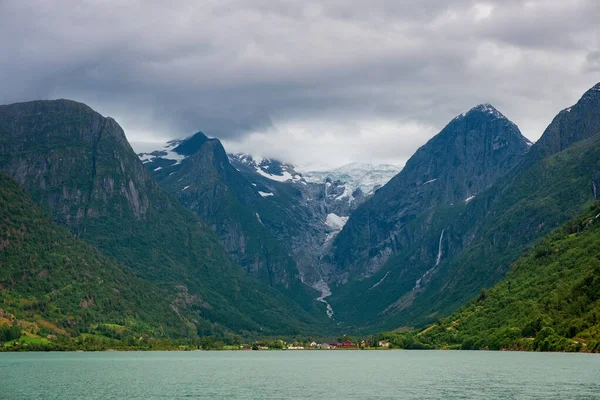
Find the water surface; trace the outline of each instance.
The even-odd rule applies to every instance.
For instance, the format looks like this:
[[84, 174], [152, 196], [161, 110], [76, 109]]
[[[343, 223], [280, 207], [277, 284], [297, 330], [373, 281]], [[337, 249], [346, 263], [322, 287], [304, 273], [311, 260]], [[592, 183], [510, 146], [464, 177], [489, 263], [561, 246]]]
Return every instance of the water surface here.
[[600, 356], [581, 354], [498, 352], [434, 351], [247, 351], [199, 352], [117, 352], [95, 353], [0, 353], [0, 399], [294, 399], [600, 399]]

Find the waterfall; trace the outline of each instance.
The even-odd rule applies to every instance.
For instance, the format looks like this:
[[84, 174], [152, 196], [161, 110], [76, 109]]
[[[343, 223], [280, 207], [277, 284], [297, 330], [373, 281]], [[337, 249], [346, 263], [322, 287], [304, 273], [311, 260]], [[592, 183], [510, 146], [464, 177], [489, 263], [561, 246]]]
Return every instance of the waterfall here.
[[441, 233], [438, 246], [438, 252], [435, 266], [437, 266], [440, 264], [442, 255], [442, 242], [445, 229], [441, 231]]
[[428, 279], [433, 273], [436, 267], [440, 265], [442, 254], [442, 243], [445, 231], [445, 229], [443, 229], [440, 236], [438, 246], [438, 251], [435, 265], [426, 271], [415, 283], [413, 290], [417, 290], [421, 289], [421, 283], [427, 283], [427, 280], [423, 281], [424, 279]]

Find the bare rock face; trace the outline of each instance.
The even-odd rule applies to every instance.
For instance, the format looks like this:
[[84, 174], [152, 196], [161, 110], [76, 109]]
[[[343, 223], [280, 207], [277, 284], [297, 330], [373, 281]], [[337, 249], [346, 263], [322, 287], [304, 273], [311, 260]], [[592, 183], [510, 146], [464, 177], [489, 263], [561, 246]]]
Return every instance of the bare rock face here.
[[[56, 221], [66, 224], [74, 233], [80, 233], [87, 219], [98, 219], [116, 211], [122, 216], [131, 212], [137, 219], [144, 218], [149, 203], [146, 187], [151, 184], [148, 176], [132, 154], [123, 131], [113, 119], [104, 117], [82, 104], [66, 100], [53, 101], [37, 101], [0, 107], [0, 168], [14, 178], [31, 192], [36, 200], [45, 200], [50, 208]], [[130, 151], [123, 153], [122, 148]]]

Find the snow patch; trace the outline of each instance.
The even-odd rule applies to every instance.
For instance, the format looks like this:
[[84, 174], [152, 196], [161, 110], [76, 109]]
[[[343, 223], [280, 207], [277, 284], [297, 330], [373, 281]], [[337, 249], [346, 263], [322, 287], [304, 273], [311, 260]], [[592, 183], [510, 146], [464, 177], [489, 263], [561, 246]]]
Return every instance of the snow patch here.
[[344, 226], [348, 220], [349, 216], [341, 217], [334, 213], [329, 213], [326, 218], [325, 223], [327, 226], [337, 231], [341, 231], [341, 230]]
[[388, 271], [381, 280], [376, 283], [367, 290], [370, 290], [380, 285], [386, 278], [390, 272], [391, 271]]
[[479, 112], [486, 113], [498, 118], [507, 119], [500, 111], [498, 111], [495, 107], [488, 103], [483, 103], [485, 104], [480, 104], [472, 108], [468, 111], [460, 114], [453, 119], [454, 120], [462, 119], [473, 112]]
[[183, 191], [187, 190], [190, 186], [186, 186], [181, 190]]
[[159, 167], [158, 167], [153, 170], [154, 172], [159, 171], [163, 169], [160, 165]]
[[437, 178], [430, 180], [423, 183], [423, 185], [426, 185], [434, 182], [437, 181]]
[[172, 149], [178, 146], [181, 142], [180, 140], [176, 140], [167, 142], [165, 146], [162, 148], [150, 153], [141, 153], [137, 155], [143, 163], [152, 162], [156, 159], [165, 159], [175, 161], [174, 165], [180, 164], [187, 156], [182, 155], [175, 152]]
[[282, 175], [276, 175], [270, 174], [266, 172], [259, 167], [256, 167], [256, 172], [262, 176], [275, 181], [281, 182], [285, 182], [294, 178], [292, 176], [289, 172], [285, 171], [282, 172]]
[[475, 196], [471, 196], [467, 198], [463, 201], [466, 203], [469, 203], [471, 200], [475, 198]]
[[259, 191], [257, 192], [263, 197], [275, 196], [274, 195], [274, 194], [269, 192], [265, 192]]

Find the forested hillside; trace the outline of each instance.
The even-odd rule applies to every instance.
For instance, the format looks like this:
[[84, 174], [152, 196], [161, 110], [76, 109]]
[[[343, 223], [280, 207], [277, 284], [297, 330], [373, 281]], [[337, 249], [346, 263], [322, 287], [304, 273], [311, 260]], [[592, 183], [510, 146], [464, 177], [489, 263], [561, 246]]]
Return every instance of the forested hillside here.
[[75, 336], [81, 333], [99, 333], [107, 335], [129, 335], [142, 333], [155, 337], [189, 337], [194, 332], [172, 309], [163, 292], [149, 283], [135, 276], [131, 270], [101, 255], [98, 250], [76, 238], [65, 228], [56, 226], [31, 200], [27, 194], [15, 181], [0, 173], [0, 306], [2, 310], [0, 325], [9, 326], [20, 324], [19, 330], [44, 336], [49, 334]]
[[439, 319], [437, 323], [417, 333], [383, 335], [401, 347], [421, 347], [475, 349], [501, 349], [549, 351], [600, 351], [600, 203], [596, 203], [589, 211], [565, 224], [551, 233], [514, 263], [503, 281], [488, 290], [482, 289], [480, 295], [449, 317]]

